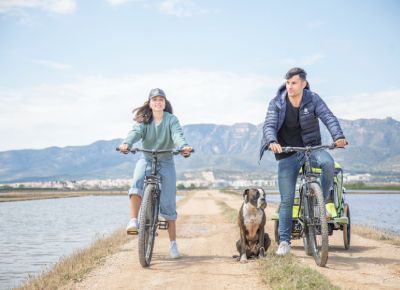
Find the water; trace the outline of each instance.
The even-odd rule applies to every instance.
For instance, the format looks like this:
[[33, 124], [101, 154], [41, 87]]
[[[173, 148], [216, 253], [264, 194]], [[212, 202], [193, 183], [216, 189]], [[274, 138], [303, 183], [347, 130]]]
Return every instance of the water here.
[[[347, 194], [345, 197], [346, 202], [348, 203], [350, 208], [351, 222], [353, 224], [365, 225], [378, 228], [379, 229], [400, 234], [400, 194]], [[281, 200], [279, 195], [267, 195], [267, 202], [277, 203]]]
[[49, 268], [63, 256], [67, 256], [77, 249], [86, 247], [92, 243], [95, 239], [109, 234], [118, 228], [125, 225], [129, 216], [129, 202], [127, 196], [87, 196], [89, 197], [67, 198], [0, 203], [0, 289], [7, 289], [18, 286], [22, 282], [30, 275], [34, 275]]
[[[63, 256], [67, 256], [77, 249], [86, 247], [98, 237], [108, 235], [121, 226], [125, 226], [129, 215], [129, 204], [126, 196], [89, 196], [82, 197], [0, 203], [0, 289], [7, 289], [17, 286], [30, 275], [35, 275], [49, 268]], [[352, 224], [364, 224], [395, 232], [400, 234], [400, 194], [355, 194], [346, 196], [346, 200], [350, 204]], [[279, 202], [279, 195], [267, 194], [267, 202]]]

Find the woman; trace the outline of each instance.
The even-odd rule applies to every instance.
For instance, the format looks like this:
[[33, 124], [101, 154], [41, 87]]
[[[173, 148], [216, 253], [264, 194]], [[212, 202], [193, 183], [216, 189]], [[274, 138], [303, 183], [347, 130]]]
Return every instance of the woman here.
[[[181, 148], [185, 157], [189, 156], [192, 149], [187, 143], [184, 137], [182, 129], [177, 118], [173, 113], [172, 107], [163, 90], [157, 88], [150, 91], [148, 99], [144, 105], [133, 110], [135, 115], [133, 128], [123, 142], [119, 147], [120, 151], [124, 153], [128, 153], [131, 146], [137, 141], [142, 140], [142, 145], [144, 149], [157, 150]], [[160, 202], [160, 215], [164, 217], [168, 223], [168, 232], [170, 240], [170, 256], [173, 258], [179, 258], [179, 253], [176, 241], [176, 222], [177, 217], [176, 208], [176, 175], [174, 162], [172, 154], [163, 154], [159, 156], [159, 171], [162, 181], [161, 188], [162, 192]], [[142, 159], [137, 162], [134, 173], [132, 186], [129, 190], [131, 217], [126, 229], [128, 234], [138, 234], [138, 220], [137, 220], [143, 192], [145, 173], [149, 174], [151, 167], [151, 156], [144, 154]]]

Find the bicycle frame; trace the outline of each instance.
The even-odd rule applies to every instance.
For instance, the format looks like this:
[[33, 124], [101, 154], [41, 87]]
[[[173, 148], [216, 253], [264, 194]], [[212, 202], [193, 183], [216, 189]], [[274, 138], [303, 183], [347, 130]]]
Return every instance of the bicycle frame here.
[[[129, 151], [134, 154], [137, 152], [143, 152], [151, 154], [152, 158], [150, 175], [146, 175], [144, 179], [145, 184], [144, 187], [139, 216], [138, 246], [139, 254], [139, 261], [142, 267], [149, 267], [151, 262], [155, 239], [157, 235], [156, 230], [158, 229], [168, 229], [168, 222], [164, 220], [160, 221], [158, 217], [161, 192], [160, 185], [159, 185], [162, 181], [157, 169], [158, 154], [167, 153], [178, 154], [182, 152], [182, 150], [150, 150], [135, 148]], [[190, 152], [194, 152], [193, 148]], [[183, 155], [188, 158], [188, 155]], [[119, 151], [118, 147], [116, 151]]]
[[[146, 175], [144, 182], [145, 182], [144, 187], [145, 189], [149, 185], [154, 185], [155, 189], [152, 196], [153, 201], [156, 200], [159, 205], [161, 192], [160, 186], [161, 178], [158, 174], [157, 167], [158, 158], [158, 154], [167, 153], [171, 153], [175, 155], [181, 153], [181, 151], [172, 149], [170, 150], [150, 150], [137, 148], [133, 148], [130, 152], [134, 153], [139, 152], [150, 153], [152, 157], [151, 167], [151, 171], [150, 175]], [[168, 229], [168, 221], [159, 221], [158, 215], [155, 217], [154, 226], [157, 228], [165, 230]], [[158, 209], [156, 209], [158, 213]]]

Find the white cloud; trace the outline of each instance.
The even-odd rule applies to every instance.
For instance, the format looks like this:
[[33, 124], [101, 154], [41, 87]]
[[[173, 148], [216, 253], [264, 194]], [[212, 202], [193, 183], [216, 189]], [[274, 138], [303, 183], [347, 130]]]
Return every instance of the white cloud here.
[[130, 2], [143, 2], [146, 0], [107, 0], [108, 3], [112, 6], [120, 6], [126, 4]]
[[159, 5], [159, 9], [162, 13], [179, 17], [191, 17], [197, 10], [193, 1], [189, 0], [163, 0]]
[[33, 60], [34, 63], [47, 67], [58, 70], [63, 70], [70, 69], [71, 67], [71, 65], [63, 63], [47, 60]]
[[[206, 14], [210, 13], [210, 11], [206, 9], [198, 7], [193, 0], [166, 0], [158, 1], [146, 0], [148, 1], [142, 0], [106, 0], [112, 6], [121, 6], [128, 3], [135, 2], [141, 4], [142, 8], [152, 10], [157, 10], [163, 14], [174, 16], [181, 18], [186, 17], [191, 17], [195, 15], [199, 15]], [[217, 11], [214, 12], [217, 13]]]
[[315, 53], [315, 54], [302, 59], [299, 59], [287, 58], [283, 61], [289, 66], [298, 66], [303, 67], [312, 65], [316, 63], [322, 59], [325, 58], [325, 55], [321, 53]]
[[315, 20], [308, 22], [306, 25], [307, 28], [312, 30], [321, 28], [324, 24], [325, 23], [320, 20]]
[[160, 87], [164, 89], [173, 106], [175, 112], [182, 124], [205, 123], [232, 124], [238, 122], [260, 123], [264, 119], [269, 95], [282, 81], [264, 76], [248, 74], [246, 75], [228, 72], [203, 71], [183, 69], [158, 73], [128, 76], [121, 78], [108, 78], [97, 76], [87, 77], [75, 83], [60, 85], [44, 85], [20, 89], [0, 89], [0, 132], [2, 139], [0, 150], [6, 150], [14, 148], [41, 148], [53, 145], [61, 146], [87, 144], [96, 140], [123, 137], [131, 127], [132, 117], [132, 109], [143, 104], [151, 87]]
[[76, 9], [76, 4], [75, 0], [2, 0], [0, 3], [0, 13], [5, 14], [17, 15], [21, 13], [21, 11], [34, 8], [46, 10], [55, 13], [64, 14], [73, 13]]
[[[88, 144], [96, 140], [124, 137], [130, 128], [132, 121], [132, 109], [143, 104], [150, 89], [156, 87], [163, 88], [172, 104], [175, 112], [183, 125], [201, 123], [231, 124], [241, 122], [260, 123], [264, 120], [268, 103], [282, 80], [254, 74], [242, 74], [223, 71], [204, 71], [189, 69], [181, 69], [169, 71], [137, 75], [131, 75], [119, 78], [96, 76], [86, 77], [77, 82], [59, 85], [45, 85], [16, 89], [0, 88], [0, 135], [2, 139], [0, 151], [21, 148], [41, 148], [54, 145], [59, 146]], [[324, 98], [329, 106], [338, 118], [346, 119], [367, 118], [384, 118], [388, 116], [400, 120], [398, 105], [400, 89], [369, 94], [361, 94], [353, 96], [333, 96]]]
[[362, 93], [350, 96], [335, 96], [329, 97], [327, 102], [332, 111], [339, 117], [345, 119], [374, 118], [382, 118], [391, 117], [397, 120], [400, 120], [399, 100], [400, 100], [400, 89], [396, 89], [394, 90], [389, 90], [371, 93]]

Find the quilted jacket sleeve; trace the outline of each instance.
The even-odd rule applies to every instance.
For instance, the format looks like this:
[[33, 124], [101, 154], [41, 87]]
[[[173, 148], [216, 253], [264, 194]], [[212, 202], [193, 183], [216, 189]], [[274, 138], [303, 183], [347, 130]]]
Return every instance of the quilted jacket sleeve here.
[[333, 140], [335, 141], [339, 139], [345, 138], [344, 134], [343, 133], [338, 120], [336, 117], [330, 110], [326, 104], [318, 95], [314, 93], [314, 97], [315, 107], [316, 116], [323, 122], [328, 129], [331, 135]]
[[269, 144], [273, 142], [277, 142], [277, 131], [279, 115], [279, 110], [276, 106], [273, 99], [269, 104], [268, 109], [263, 127], [263, 138], [265, 142], [265, 147], [269, 146]]

